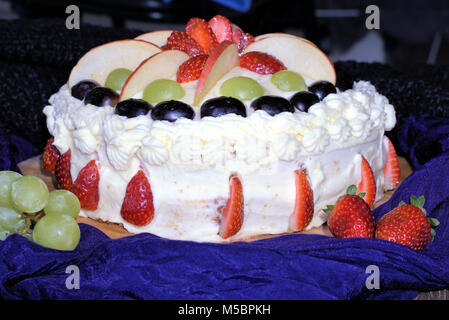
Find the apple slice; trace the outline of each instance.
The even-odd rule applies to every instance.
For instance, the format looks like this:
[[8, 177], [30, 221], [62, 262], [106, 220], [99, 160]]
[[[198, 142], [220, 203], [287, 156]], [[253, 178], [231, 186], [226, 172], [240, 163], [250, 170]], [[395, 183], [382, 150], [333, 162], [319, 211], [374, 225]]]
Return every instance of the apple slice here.
[[239, 54], [237, 46], [232, 41], [224, 41], [216, 46], [210, 53], [208, 58], [205, 63], [197, 84], [194, 99], [194, 106], [198, 106], [207, 94], [224, 75], [236, 66], [238, 66]]
[[179, 66], [190, 58], [188, 54], [178, 50], [166, 50], [152, 56], [140, 64], [129, 77], [123, 86], [119, 100], [122, 101], [131, 98], [140, 92], [144, 90], [146, 86], [155, 80], [160, 79], [167, 79], [176, 80], [177, 71]]
[[242, 54], [252, 51], [258, 51], [270, 54], [282, 62], [288, 70], [297, 72], [303, 76], [307, 84], [320, 80], [326, 80], [334, 84], [336, 83], [336, 76], [334, 66], [328, 57], [313, 43], [305, 39], [293, 35], [281, 34], [270, 34], [259, 36], [257, 40], [249, 45]]
[[155, 31], [146, 33], [140, 35], [135, 38], [137, 40], [141, 40], [145, 41], [150, 42], [160, 47], [164, 46], [167, 42], [168, 37], [170, 36], [173, 31], [174, 30], [157, 30], [159, 31]]
[[96, 47], [87, 52], [78, 62], [73, 68], [70, 74], [68, 82], [69, 88], [83, 80], [93, 80], [97, 82], [101, 85], [105, 84], [106, 79], [110, 72], [118, 68], [125, 68], [134, 71], [141, 62], [151, 56], [162, 50], [154, 44], [140, 40], [127, 39], [110, 42]]
[[308, 43], [318, 48], [318, 46], [309, 40], [301, 37], [290, 34], [284, 33], [269, 33], [267, 34], [263, 34], [255, 37], [255, 41], [257, 41], [262, 40], [266, 38], [276, 37], [283, 36], [281, 37], [299, 38], [299, 39]]

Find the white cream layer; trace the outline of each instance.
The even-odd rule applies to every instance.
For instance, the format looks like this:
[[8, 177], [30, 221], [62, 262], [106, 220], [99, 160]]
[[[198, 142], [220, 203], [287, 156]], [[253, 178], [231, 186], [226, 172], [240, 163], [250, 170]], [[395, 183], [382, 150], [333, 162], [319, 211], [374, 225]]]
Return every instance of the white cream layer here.
[[[200, 120], [181, 119], [174, 123], [163, 121], [152, 121], [148, 115], [130, 119], [113, 114], [113, 108], [87, 105], [72, 97], [66, 85], [50, 98], [50, 105], [44, 108], [48, 129], [55, 138], [55, 144], [61, 152], [72, 150], [71, 174], [74, 178], [90, 159], [98, 159], [100, 166], [100, 204], [95, 212], [83, 211], [89, 217], [123, 224], [131, 232], [150, 232], [167, 238], [206, 241], [221, 241], [217, 234], [219, 225], [217, 207], [224, 204], [229, 192], [228, 181], [230, 173], [238, 173], [242, 178], [245, 202], [245, 219], [242, 229], [233, 239], [259, 234], [288, 232], [288, 217], [293, 210], [295, 193], [294, 172], [300, 163], [307, 168], [315, 199], [315, 215], [309, 228], [321, 225], [325, 220], [320, 211], [328, 204], [332, 204], [352, 184], [358, 184], [360, 177], [360, 153], [368, 160], [374, 172], [378, 189], [377, 199], [382, 197], [383, 174], [382, 169], [386, 158], [382, 138], [385, 130], [391, 130], [395, 124], [395, 111], [385, 97], [377, 93], [371, 84], [362, 81], [354, 84], [353, 89], [329, 95], [321, 102], [311, 107], [308, 113], [284, 113], [271, 117], [263, 111], [257, 111], [244, 118], [232, 114], [216, 118], [207, 117]], [[156, 211], [154, 220], [147, 227], [136, 227], [124, 222], [119, 213], [127, 183], [141, 166], [145, 168], [152, 187]]]

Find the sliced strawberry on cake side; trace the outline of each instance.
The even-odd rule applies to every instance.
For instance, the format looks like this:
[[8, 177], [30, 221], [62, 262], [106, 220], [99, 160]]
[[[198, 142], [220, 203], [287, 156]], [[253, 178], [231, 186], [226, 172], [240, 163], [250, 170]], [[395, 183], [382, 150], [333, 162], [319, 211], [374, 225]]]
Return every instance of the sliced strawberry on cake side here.
[[176, 30], [171, 33], [167, 40], [167, 45], [163, 46], [163, 50], [178, 50], [182, 51], [186, 53], [192, 57], [205, 54], [205, 52], [201, 46], [192, 38], [185, 32]]
[[95, 160], [90, 160], [86, 166], [82, 168], [73, 184], [71, 191], [77, 196], [80, 202], [82, 208], [86, 210], [94, 211], [98, 208], [99, 198], [99, 188], [100, 174]]
[[387, 159], [385, 165], [383, 169], [384, 177], [384, 187], [386, 191], [394, 189], [399, 185], [401, 176], [401, 171], [397, 154], [393, 145], [389, 138], [386, 136], [383, 137], [383, 142], [386, 148], [387, 152]]
[[273, 74], [277, 72], [283, 70], [287, 70], [284, 64], [276, 58], [266, 53], [256, 51], [252, 51], [244, 54], [240, 57], [239, 62], [240, 67], [262, 75]]
[[211, 50], [217, 46], [218, 44], [217, 38], [208, 24], [204, 19], [198, 18], [191, 18], [188, 22], [186, 26], [186, 33], [192, 38], [196, 41], [206, 54], [209, 54]]
[[289, 220], [289, 229], [295, 231], [300, 231], [304, 230], [311, 221], [313, 217], [314, 211], [314, 204], [313, 191], [309, 183], [307, 178], [307, 174], [305, 170], [295, 170], [295, 177], [296, 193], [295, 204], [293, 212]]
[[226, 239], [238, 233], [242, 226], [244, 218], [244, 206], [243, 187], [241, 181], [237, 176], [233, 175], [230, 179], [230, 190], [228, 199], [222, 215], [221, 220], [219, 231], [219, 236], [224, 239]]
[[357, 187], [357, 189], [360, 193], [364, 193], [364, 199], [366, 203], [370, 206], [374, 203], [376, 195], [376, 183], [373, 172], [367, 160], [361, 155], [361, 180]]
[[200, 55], [193, 57], [181, 64], [178, 69], [177, 74], [177, 83], [184, 83], [194, 81], [199, 79], [202, 71], [207, 60], [209, 56], [207, 55]]
[[70, 190], [72, 189], [72, 185], [73, 183], [70, 168], [71, 170], [71, 151], [69, 148], [69, 150], [59, 156], [55, 166], [55, 176], [57, 181], [60, 188], [71, 191]]
[[56, 168], [56, 164], [60, 156], [60, 153], [58, 149], [53, 145], [54, 139], [54, 137], [51, 137], [47, 142], [47, 143], [44, 149], [42, 157], [43, 161], [43, 166], [46, 171], [50, 172], [54, 172]]
[[132, 224], [138, 226], [144, 226], [150, 223], [154, 217], [154, 212], [153, 195], [151, 186], [143, 170], [139, 170], [128, 183], [125, 195], [120, 212], [123, 219]]

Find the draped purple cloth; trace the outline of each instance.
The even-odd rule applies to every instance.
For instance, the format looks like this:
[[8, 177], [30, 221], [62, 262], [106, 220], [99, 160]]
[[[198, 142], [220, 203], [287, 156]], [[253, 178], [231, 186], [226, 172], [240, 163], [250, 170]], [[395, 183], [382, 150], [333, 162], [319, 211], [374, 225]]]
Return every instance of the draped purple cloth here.
[[[81, 240], [75, 251], [65, 252], [44, 248], [18, 235], [12, 235], [0, 244], [0, 295], [7, 299], [246, 299], [412, 299], [420, 292], [447, 288], [449, 283], [449, 120], [422, 115], [408, 117], [399, 126], [397, 132], [400, 145], [396, 147], [406, 153], [415, 170], [400, 186], [389, 201], [374, 211], [376, 221], [403, 200], [407, 202], [411, 195], [425, 195], [427, 215], [440, 220], [434, 241], [421, 251], [415, 251], [405, 246], [377, 239], [339, 239], [316, 235], [294, 234], [246, 243], [218, 244], [168, 240], [149, 234], [143, 234], [112, 240], [95, 228], [81, 223]], [[21, 138], [2, 135], [1, 144], [2, 169], [15, 169], [16, 162], [37, 153], [35, 149]], [[67, 267], [73, 265], [79, 268], [79, 289], [67, 289], [66, 282], [71, 273], [66, 273]], [[378, 267], [379, 289], [369, 289], [366, 284], [372, 274], [368, 266]]]

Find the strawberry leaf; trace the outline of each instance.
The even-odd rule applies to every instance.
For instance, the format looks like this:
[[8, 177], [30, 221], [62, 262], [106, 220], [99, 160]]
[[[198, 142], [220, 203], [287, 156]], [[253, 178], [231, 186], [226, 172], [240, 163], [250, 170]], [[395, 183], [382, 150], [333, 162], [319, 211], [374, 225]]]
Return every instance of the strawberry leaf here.
[[432, 227], [436, 227], [441, 223], [435, 218], [428, 218], [429, 223], [431, 226]]
[[357, 187], [354, 185], [352, 185], [348, 187], [346, 191], [346, 194], [349, 195], [356, 195], [357, 193]]
[[362, 192], [358, 194], [359, 197], [363, 199], [365, 197], [366, 193], [367, 192]]
[[323, 211], [327, 214], [328, 214], [333, 210], [334, 206], [335, 205], [327, 205], [326, 209], [323, 209]]
[[403, 201], [402, 201], [397, 205], [400, 206], [407, 204]]
[[434, 229], [431, 229], [430, 236], [430, 242], [433, 242], [434, 238], [436, 234], [436, 233]]
[[416, 198], [416, 196], [412, 195], [410, 198], [410, 204], [411, 204], [420, 208], [422, 208], [425, 202], [425, 197], [423, 196], [418, 197], [420, 198]]

